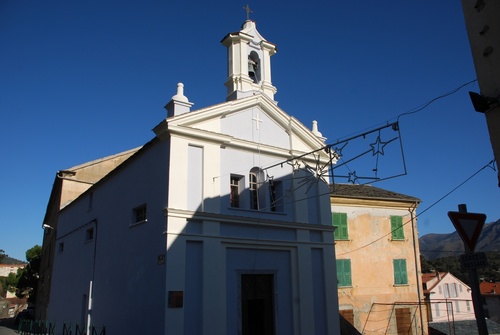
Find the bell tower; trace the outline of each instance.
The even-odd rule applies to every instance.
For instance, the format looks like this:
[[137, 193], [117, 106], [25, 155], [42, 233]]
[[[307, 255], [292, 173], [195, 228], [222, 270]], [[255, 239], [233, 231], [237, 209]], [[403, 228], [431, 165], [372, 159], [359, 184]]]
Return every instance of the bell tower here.
[[225, 84], [227, 88], [227, 101], [233, 100], [252, 95], [256, 93], [263, 93], [273, 100], [277, 89], [272, 85], [271, 78], [271, 68], [270, 57], [275, 54], [277, 50], [275, 45], [265, 40], [257, 30], [255, 22], [248, 18], [249, 9], [247, 7], [247, 19], [244, 23], [241, 31], [227, 34], [221, 42], [224, 46], [228, 48], [228, 78]]

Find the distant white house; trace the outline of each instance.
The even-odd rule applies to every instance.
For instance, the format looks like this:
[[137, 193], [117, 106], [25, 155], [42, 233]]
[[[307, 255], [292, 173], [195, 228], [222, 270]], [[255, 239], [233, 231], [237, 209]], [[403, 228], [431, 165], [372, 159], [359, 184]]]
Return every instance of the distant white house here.
[[18, 269], [21, 269], [25, 267], [27, 265], [25, 264], [0, 264], [0, 277], [6, 277], [11, 273], [17, 273]]
[[475, 319], [472, 301], [471, 291], [470, 287], [448, 272], [437, 272], [435, 273], [426, 273], [422, 274], [422, 280], [429, 322], [446, 322]]

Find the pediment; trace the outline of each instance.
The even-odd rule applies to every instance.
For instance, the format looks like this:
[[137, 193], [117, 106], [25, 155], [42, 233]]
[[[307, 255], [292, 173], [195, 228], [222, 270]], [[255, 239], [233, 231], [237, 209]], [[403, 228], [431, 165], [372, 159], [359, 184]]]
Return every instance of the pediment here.
[[[274, 147], [285, 149], [291, 153], [300, 152], [304, 153], [316, 150], [324, 146], [324, 142], [315, 135], [299, 121], [282, 110], [273, 101], [263, 94], [257, 94], [252, 96], [219, 104], [166, 119], [166, 124], [169, 130], [176, 128], [182, 128], [183, 133], [204, 131], [208, 134], [213, 134], [214, 138], [225, 138], [224, 141], [239, 140], [258, 145]], [[155, 132], [159, 133], [155, 127]]]

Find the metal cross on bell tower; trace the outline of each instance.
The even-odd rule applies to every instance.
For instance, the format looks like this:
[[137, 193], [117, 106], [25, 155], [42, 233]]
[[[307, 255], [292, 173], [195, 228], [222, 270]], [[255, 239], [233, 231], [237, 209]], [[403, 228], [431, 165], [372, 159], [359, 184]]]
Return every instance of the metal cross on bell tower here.
[[250, 8], [248, 4], [244, 7], [243, 6], [243, 10], [244, 8], [247, 14], [247, 18], [245, 19], [250, 20], [250, 13], [254, 13], [253, 12]]

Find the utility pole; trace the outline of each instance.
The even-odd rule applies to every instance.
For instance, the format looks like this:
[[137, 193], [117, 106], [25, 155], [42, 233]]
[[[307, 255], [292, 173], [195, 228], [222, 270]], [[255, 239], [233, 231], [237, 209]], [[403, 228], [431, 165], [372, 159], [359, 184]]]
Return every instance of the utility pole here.
[[477, 268], [488, 266], [485, 253], [474, 253], [475, 247], [480, 235], [486, 219], [486, 215], [477, 213], [468, 213], [465, 203], [458, 206], [459, 212], [448, 212], [449, 217], [463, 241], [465, 250], [465, 254], [460, 256], [460, 262], [463, 269], [467, 269], [472, 292], [472, 296], [473, 304], [479, 335], [488, 335], [488, 331], [485, 316], [477, 273]]

